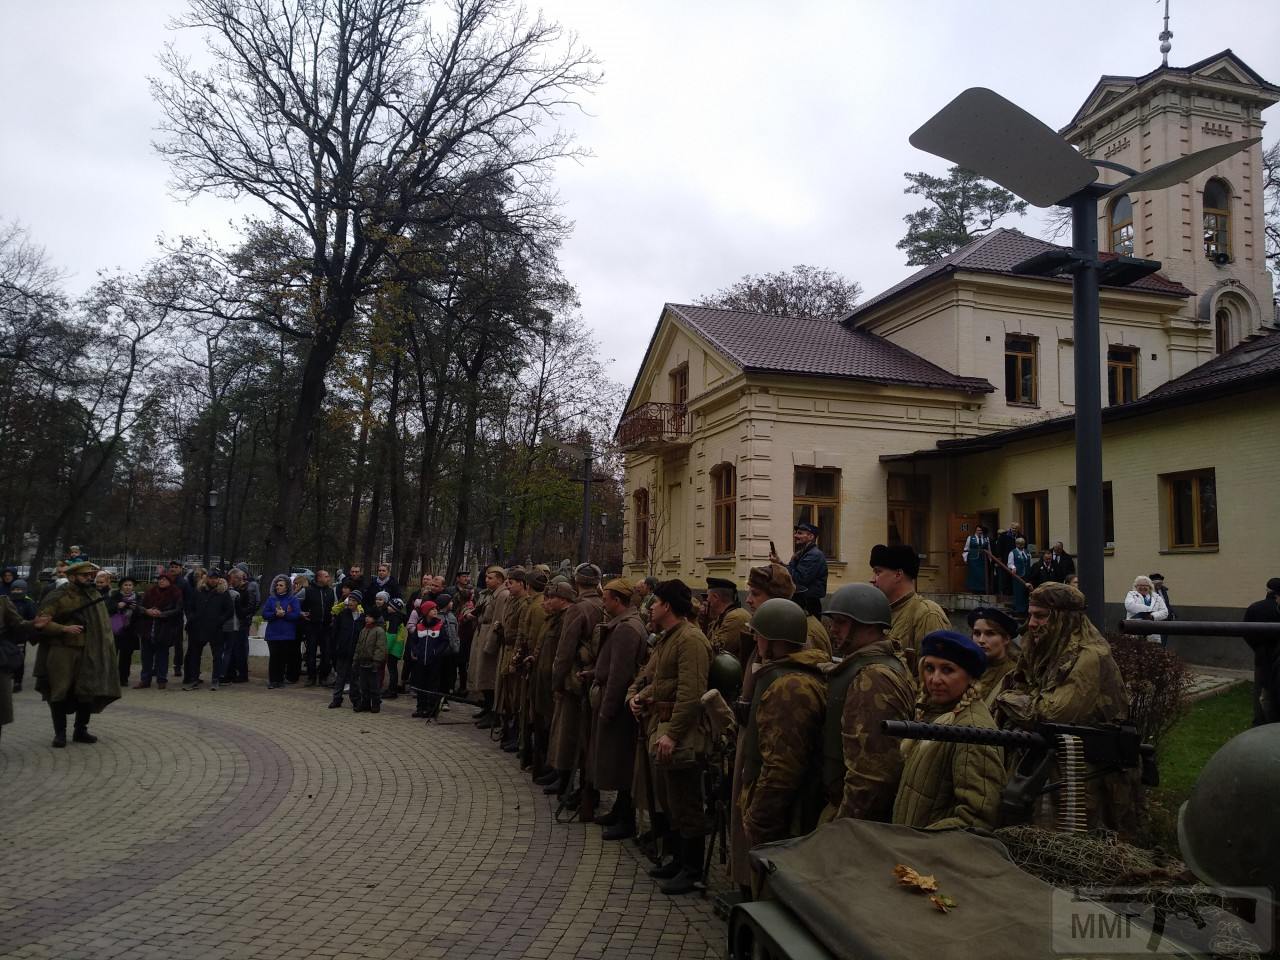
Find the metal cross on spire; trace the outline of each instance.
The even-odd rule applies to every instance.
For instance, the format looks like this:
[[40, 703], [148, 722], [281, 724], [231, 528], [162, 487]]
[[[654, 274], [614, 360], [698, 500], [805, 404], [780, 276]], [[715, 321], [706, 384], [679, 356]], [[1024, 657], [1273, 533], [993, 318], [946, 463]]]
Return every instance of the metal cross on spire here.
[[1160, 50], [1162, 54], [1162, 66], [1168, 67], [1168, 56], [1171, 49], [1171, 39], [1173, 34], [1169, 27], [1169, 0], [1164, 0], [1164, 7], [1163, 30], [1159, 35], [1160, 45]]

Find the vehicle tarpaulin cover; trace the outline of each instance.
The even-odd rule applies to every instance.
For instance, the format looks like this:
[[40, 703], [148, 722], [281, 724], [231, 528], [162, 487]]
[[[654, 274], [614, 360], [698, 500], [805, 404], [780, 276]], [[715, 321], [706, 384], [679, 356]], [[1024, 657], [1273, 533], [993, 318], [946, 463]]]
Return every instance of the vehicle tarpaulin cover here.
[[[842, 819], [824, 825], [808, 836], [763, 845], [750, 852], [754, 867], [764, 873], [765, 894], [782, 902], [834, 956], [847, 960], [889, 958], [943, 960], [1027, 960], [1059, 956], [1052, 948], [1052, 887], [1014, 866], [1000, 842], [961, 830], [927, 831], [876, 822]], [[936, 879], [939, 892], [954, 900], [956, 907], [943, 914], [930, 901], [929, 896], [900, 885], [893, 871], [899, 864]]]

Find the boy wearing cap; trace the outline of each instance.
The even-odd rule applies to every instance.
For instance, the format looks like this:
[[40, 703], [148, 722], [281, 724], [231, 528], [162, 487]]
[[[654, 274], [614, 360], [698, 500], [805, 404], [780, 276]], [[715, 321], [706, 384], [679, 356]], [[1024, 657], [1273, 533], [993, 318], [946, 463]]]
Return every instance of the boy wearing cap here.
[[353, 711], [379, 713], [381, 708], [381, 699], [378, 675], [379, 668], [385, 663], [387, 652], [387, 639], [381, 616], [374, 610], [365, 612], [364, 625], [357, 639], [352, 658], [355, 690], [352, 696]]
[[[904, 768], [894, 806], [893, 822], [921, 829], [937, 830], [963, 827], [990, 830], [997, 826], [1001, 791], [1005, 782], [1003, 751], [998, 747], [967, 743], [911, 740], [903, 741]], [[995, 722], [974, 686], [987, 666], [984, 652], [969, 636], [950, 630], [928, 633], [921, 641], [919, 671], [921, 686], [914, 717], [921, 722], [996, 729]]]
[[901, 646], [910, 660], [914, 660], [923, 637], [932, 632], [951, 628], [949, 618], [938, 604], [915, 593], [919, 567], [919, 557], [913, 545], [878, 545], [871, 550], [870, 562], [873, 572], [871, 583], [883, 592], [890, 603], [892, 620], [889, 636]]
[[332, 653], [335, 678], [330, 708], [338, 708], [342, 706], [344, 690], [350, 682], [353, 705], [356, 701], [356, 687], [352, 680], [352, 664], [356, 644], [363, 625], [364, 613], [361, 605], [363, 598], [361, 591], [352, 589], [348, 591], [342, 607], [335, 615]]

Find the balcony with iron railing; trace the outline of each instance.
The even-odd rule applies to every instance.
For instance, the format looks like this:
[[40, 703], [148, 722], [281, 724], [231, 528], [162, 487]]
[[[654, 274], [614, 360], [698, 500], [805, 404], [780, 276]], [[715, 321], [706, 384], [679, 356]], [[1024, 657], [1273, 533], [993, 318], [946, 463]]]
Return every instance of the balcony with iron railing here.
[[690, 415], [685, 404], [651, 402], [639, 406], [622, 416], [614, 437], [624, 452], [656, 453], [666, 449], [686, 446], [691, 442], [690, 431]]

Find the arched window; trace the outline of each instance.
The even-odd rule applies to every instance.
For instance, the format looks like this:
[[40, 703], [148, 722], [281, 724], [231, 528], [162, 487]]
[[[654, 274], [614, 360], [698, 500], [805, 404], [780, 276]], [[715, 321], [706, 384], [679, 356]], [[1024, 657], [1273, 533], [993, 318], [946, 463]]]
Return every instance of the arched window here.
[[1135, 247], [1134, 241], [1133, 206], [1130, 198], [1126, 194], [1113, 201], [1110, 207], [1110, 223], [1109, 228], [1110, 248], [1113, 253], [1124, 256], [1133, 256]]
[[1227, 309], [1221, 306], [1215, 313], [1215, 349], [1218, 354], [1222, 354], [1231, 348], [1232, 344], [1231, 327], [1231, 312]]
[[719, 556], [729, 556], [734, 553], [736, 546], [736, 471], [733, 465], [728, 463], [721, 463], [711, 469], [713, 496], [713, 554]]
[[1215, 261], [1228, 262], [1231, 257], [1230, 228], [1230, 189], [1224, 181], [1218, 178], [1213, 178], [1206, 183], [1203, 194], [1203, 244], [1205, 257]]
[[633, 494], [635, 526], [634, 534], [635, 562], [648, 561], [650, 546], [649, 540], [650, 530], [650, 503], [647, 489], [641, 488]]

